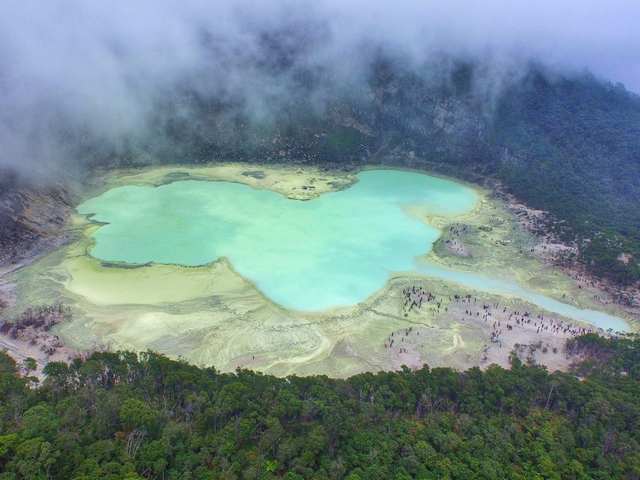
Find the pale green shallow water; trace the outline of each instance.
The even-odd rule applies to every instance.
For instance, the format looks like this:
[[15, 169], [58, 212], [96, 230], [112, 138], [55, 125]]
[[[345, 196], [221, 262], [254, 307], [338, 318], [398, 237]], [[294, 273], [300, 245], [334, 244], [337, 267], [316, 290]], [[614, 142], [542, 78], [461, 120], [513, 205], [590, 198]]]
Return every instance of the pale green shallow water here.
[[[128, 186], [113, 189], [80, 205], [77, 210], [83, 214], [94, 214], [93, 220], [107, 223], [95, 232], [96, 243], [90, 254], [105, 261], [143, 264], [151, 262], [192, 266], [205, 264], [226, 256], [238, 272], [255, 283], [264, 294], [285, 307], [302, 310], [317, 310], [358, 303], [383, 286], [391, 272], [417, 270], [415, 258], [429, 251], [439, 235], [438, 230], [411, 217], [402, 208], [409, 206], [419, 206], [436, 215], [456, 215], [471, 211], [477, 202], [477, 195], [472, 189], [454, 182], [421, 174], [401, 171], [379, 170], [359, 173], [359, 182], [346, 190], [325, 194], [311, 201], [291, 200], [271, 191], [254, 189], [245, 185], [225, 182], [179, 181], [158, 187]], [[602, 314], [601, 318], [584, 318], [607, 329], [603, 321], [620, 319]], [[565, 304], [566, 310], [556, 312], [576, 319], [576, 308]], [[538, 304], [540, 295], [524, 298]], [[504, 292], [522, 297], [522, 291]], [[458, 281], [465, 283], [463, 274]]]

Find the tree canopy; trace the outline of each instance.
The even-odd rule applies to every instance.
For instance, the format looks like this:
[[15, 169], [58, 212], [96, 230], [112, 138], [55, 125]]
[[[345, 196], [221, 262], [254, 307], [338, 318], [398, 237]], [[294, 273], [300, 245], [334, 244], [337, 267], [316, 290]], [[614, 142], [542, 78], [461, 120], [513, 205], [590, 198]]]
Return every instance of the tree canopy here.
[[320, 376], [279, 378], [241, 369], [231, 374], [174, 361], [154, 353], [98, 353], [69, 365], [51, 362], [45, 369], [47, 377], [38, 388], [30, 388], [30, 380], [17, 376], [18, 368], [8, 356], [0, 353], [0, 479], [288, 479], [628, 479], [640, 479], [640, 368], [640, 341], [633, 338], [606, 340], [591, 334], [568, 343], [567, 349], [586, 358], [573, 373], [549, 373], [543, 368], [514, 362], [510, 371], [494, 366], [483, 371], [475, 368], [462, 372], [441, 368], [362, 374], [343, 380]]

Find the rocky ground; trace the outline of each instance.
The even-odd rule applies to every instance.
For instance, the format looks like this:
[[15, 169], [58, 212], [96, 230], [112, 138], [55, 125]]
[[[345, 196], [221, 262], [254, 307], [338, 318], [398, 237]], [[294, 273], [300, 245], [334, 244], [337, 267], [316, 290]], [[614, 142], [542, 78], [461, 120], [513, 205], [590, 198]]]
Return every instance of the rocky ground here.
[[0, 262], [0, 266], [4, 271], [15, 268], [41, 253], [56, 247], [65, 241], [65, 223], [73, 207], [73, 195], [68, 186], [58, 183], [44, 186], [39, 184], [25, 183], [19, 179], [9, 180], [5, 178], [4, 182], [0, 187]]
[[23, 362], [27, 358], [33, 358], [37, 363], [36, 371], [29, 374], [40, 376], [43, 366], [50, 360], [67, 360], [77, 353], [63, 345], [58, 337], [49, 330], [63, 319], [62, 311], [57, 310], [58, 306], [38, 306], [24, 311], [19, 318], [10, 317], [7, 313], [8, 307], [15, 303], [15, 293], [12, 284], [6, 280], [7, 275], [29, 264], [42, 255], [66, 243], [70, 238], [65, 226], [73, 207], [74, 197], [70, 183], [56, 182], [45, 184], [28, 183], [3, 171], [0, 176], [0, 348], [6, 350], [19, 362]]
[[[80, 355], [78, 352], [64, 345], [59, 337], [53, 332], [53, 328], [67, 319], [71, 314], [70, 310], [62, 304], [30, 308], [23, 312], [19, 317], [8, 320], [0, 320], [0, 349], [4, 350], [18, 362], [25, 374], [33, 375], [42, 379], [42, 370], [47, 363], [53, 361], [63, 361], [67, 362]], [[27, 360], [33, 360], [36, 368], [32, 371], [27, 366]]]

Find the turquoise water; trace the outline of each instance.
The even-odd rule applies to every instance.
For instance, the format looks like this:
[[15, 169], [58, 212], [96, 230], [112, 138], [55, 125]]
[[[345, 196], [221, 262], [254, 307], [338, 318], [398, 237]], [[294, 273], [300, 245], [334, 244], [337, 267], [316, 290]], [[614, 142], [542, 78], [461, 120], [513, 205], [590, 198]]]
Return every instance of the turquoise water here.
[[226, 256], [236, 271], [253, 282], [268, 297], [286, 307], [304, 310], [320, 310], [330, 307], [357, 303], [383, 286], [390, 272], [413, 270], [415, 257], [428, 251], [440, 233], [403, 212], [403, 206], [420, 205], [438, 214], [459, 214], [471, 210], [477, 201], [477, 194], [471, 189], [450, 181], [409, 172], [380, 170], [360, 173], [358, 182], [346, 190], [326, 194], [310, 201], [294, 201], [271, 191], [254, 189], [242, 184], [223, 182], [181, 181], [158, 187], [128, 186], [113, 189], [80, 205], [78, 211], [84, 214], [93, 213], [96, 221], [108, 223], [97, 231], [92, 255], [103, 260], [142, 264], [150, 262], [187, 265], [202, 265]]
[[[455, 182], [411, 172], [378, 170], [359, 173], [357, 184], [345, 190], [326, 194], [310, 201], [291, 200], [277, 193], [228, 182], [180, 181], [158, 187], [126, 186], [113, 189], [80, 205], [77, 210], [83, 214], [92, 214], [95, 221], [106, 223], [94, 234], [96, 243], [91, 252], [94, 257], [107, 261], [135, 264], [158, 263], [193, 266], [206, 264], [222, 257], [228, 258], [236, 271], [253, 282], [268, 297], [285, 307], [301, 310], [317, 310], [358, 303], [383, 286], [392, 272], [426, 269], [416, 265], [415, 258], [429, 252], [440, 231], [408, 215], [405, 207], [418, 206], [435, 215], [456, 215], [471, 211], [478, 199], [474, 190]], [[518, 296], [571, 318], [601, 321], [581, 310], [500, 281], [491, 288], [506, 294]], [[470, 279], [464, 272], [438, 272], [436, 268], [429, 274], [484, 290], [493, 284]]]

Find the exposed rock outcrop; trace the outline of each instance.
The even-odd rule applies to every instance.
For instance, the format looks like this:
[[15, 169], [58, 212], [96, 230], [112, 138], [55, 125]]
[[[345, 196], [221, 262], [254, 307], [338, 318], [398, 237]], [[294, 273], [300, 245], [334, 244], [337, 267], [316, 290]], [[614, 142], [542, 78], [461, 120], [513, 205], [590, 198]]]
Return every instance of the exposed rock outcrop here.
[[72, 195], [67, 186], [57, 183], [43, 185], [27, 182], [8, 172], [0, 172], [0, 266], [9, 269], [47, 249], [63, 242], [65, 237], [63, 227], [72, 209]]

